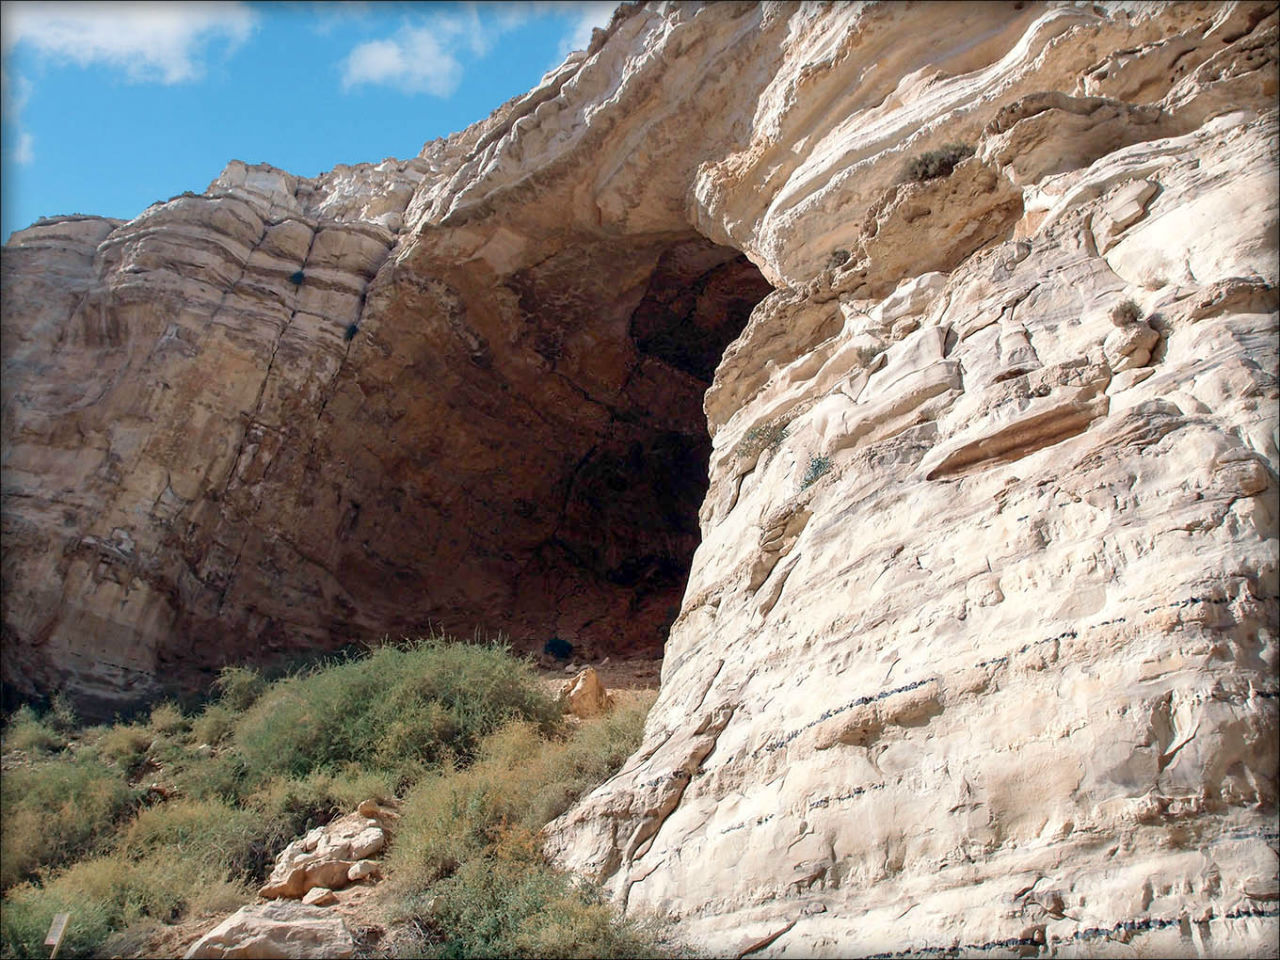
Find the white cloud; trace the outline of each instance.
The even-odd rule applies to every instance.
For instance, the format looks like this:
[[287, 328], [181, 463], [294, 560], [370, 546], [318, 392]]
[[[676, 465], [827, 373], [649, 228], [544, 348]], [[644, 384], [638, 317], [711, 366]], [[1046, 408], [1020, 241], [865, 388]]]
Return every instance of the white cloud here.
[[572, 26], [559, 45], [561, 58], [572, 49], [585, 49], [589, 44], [593, 28], [607, 25], [617, 5], [615, 0], [604, 2], [567, 2], [563, 0], [543, 0], [539, 2], [444, 5], [427, 17], [405, 22], [396, 32], [384, 38], [366, 41], [354, 47], [342, 63], [342, 85], [345, 90], [365, 84], [383, 85], [407, 93], [425, 93], [444, 98], [452, 95], [460, 85], [464, 69], [462, 57], [485, 58], [503, 35], [517, 30], [531, 19], [549, 16], [572, 17]]
[[2, 109], [5, 125], [11, 128], [13, 138], [17, 144], [7, 153], [14, 162], [21, 164], [28, 164], [34, 161], [34, 139], [32, 135], [21, 128], [21, 114], [31, 94], [31, 82], [19, 75], [10, 76], [9, 71], [0, 65], [0, 109]]
[[122, 69], [131, 80], [171, 84], [198, 79], [204, 72], [203, 58], [210, 44], [222, 40], [231, 51], [246, 40], [254, 28], [258, 15], [244, 3], [54, 3], [6, 3], [3, 48], [6, 56], [20, 45], [51, 61], [81, 65], [102, 64]]
[[409, 93], [426, 93], [440, 97], [448, 97], [456, 90], [461, 80], [462, 68], [457, 59], [443, 49], [430, 27], [404, 28], [392, 39], [368, 41], [354, 48], [344, 62], [342, 83], [345, 90], [363, 84], [381, 84]]
[[605, 2], [574, 3], [566, 5], [578, 14], [574, 27], [562, 40], [560, 46], [560, 53], [562, 57], [575, 50], [585, 50], [589, 47], [593, 29], [598, 28], [604, 29], [609, 23], [618, 4], [612, 0]]
[[12, 153], [12, 158], [15, 163], [22, 165], [30, 165], [34, 160], [34, 137], [30, 132], [18, 131], [17, 144]]

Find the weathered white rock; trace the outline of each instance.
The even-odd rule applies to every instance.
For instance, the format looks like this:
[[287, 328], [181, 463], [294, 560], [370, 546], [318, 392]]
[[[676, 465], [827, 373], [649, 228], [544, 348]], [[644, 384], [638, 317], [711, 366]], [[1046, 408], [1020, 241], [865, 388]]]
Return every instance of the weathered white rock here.
[[260, 960], [310, 958], [318, 960], [344, 960], [355, 954], [354, 940], [340, 917], [321, 908], [288, 901], [277, 901], [243, 907], [193, 944], [184, 955], [185, 960], [218, 960], [236, 958], [256, 958]]

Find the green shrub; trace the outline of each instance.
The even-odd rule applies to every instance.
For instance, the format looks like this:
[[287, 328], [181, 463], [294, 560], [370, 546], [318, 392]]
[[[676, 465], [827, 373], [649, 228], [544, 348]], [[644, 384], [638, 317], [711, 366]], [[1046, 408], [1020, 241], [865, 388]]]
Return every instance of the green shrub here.
[[13, 750], [37, 753], [45, 753], [60, 750], [66, 746], [67, 740], [29, 705], [23, 705], [13, 714], [4, 728], [3, 739], [3, 750], [7, 752]]
[[162, 736], [170, 736], [187, 730], [189, 725], [180, 708], [174, 703], [167, 701], [153, 707], [150, 713], [149, 727], [151, 731]]
[[273, 824], [279, 838], [285, 842], [331, 820], [339, 814], [351, 811], [363, 800], [371, 798], [383, 802], [395, 797], [395, 789], [390, 777], [365, 771], [353, 765], [337, 775], [316, 771], [301, 779], [273, 779], [245, 798], [245, 805], [258, 811], [265, 821]]
[[559, 710], [542, 690], [528, 665], [512, 658], [505, 646], [447, 643], [432, 638], [403, 649], [385, 646], [365, 657], [273, 683], [236, 726], [233, 744], [244, 760], [249, 782], [261, 782], [274, 775], [301, 777], [317, 769], [339, 770], [350, 762], [394, 775], [398, 783], [409, 783], [437, 764], [470, 757], [481, 738], [512, 719], [526, 719], [549, 729], [558, 719]]
[[50, 949], [44, 946], [44, 940], [55, 914], [63, 912], [69, 913], [70, 917], [59, 956], [67, 958], [93, 957], [99, 954], [97, 948], [109, 935], [117, 921], [108, 905], [87, 900], [79, 891], [61, 885], [55, 889], [25, 884], [7, 893], [0, 916], [0, 954], [6, 957], [45, 957]]
[[904, 174], [908, 180], [921, 182], [950, 175], [959, 163], [974, 154], [974, 147], [961, 143], [949, 143], [938, 149], [923, 153], [909, 161]]
[[147, 754], [155, 738], [150, 728], [137, 724], [111, 726], [103, 732], [97, 743], [97, 749], [100, 757], [118, 766], [131, 776], [137, 773], [145, 762]]
[[215, 687], [224, 706], [232, 711], [243, 712], [253, 705], [265, 690], [268, 685], [256, 669], [242, 666], [226, 666], [221, 670], [218, 678], [215, 682]]
[[824, 456], [811, 456], [804, 476], [801, 483], [801, 490], [806, 489], [832, 469], [831, 457]]
[[198, 745], [205, 744], [216, 746], [232, 734], [238, 715], [236, 711], [222, 703], [211, 703], [192, 721], [191, 730], [193, 742]]
[[3, 856], [0, 871], [0, 886], [6, 888], [42, 869], [59, 865], [102, 849], [111, 842], [113, 826], [134, 808], [138, 794], [127, 785], [121, 773], [91, 758], [63, 757], [6, 771], [0, 782], [0, 792], [4, 813], [2, 820]]
[[134, 861], [165, 854], [194, 859], [212, 870], [222, 879], [235, 878], [261, 879], [267, 851], [274, 839], [272, 825], [256, 810], [239, 808], [221, 800], [176, 799], [141, 811], [125, 831], [119, 845], [120, 854]]
[[419, 891], [455, 870], [461, 863], [484, 854], [508, 825], [534, 832], [566, 810], [575, 801], [615, 772], [640, 742], [647, 702], [616, 710], [604, 719], [581, 725], [565, 740], [545, 740], [531, 723], [514, 723], [484, 739], [475, 762], [465, 769], [440, 771], [423, 779], [407, 794], [396, 842], [390, 853], [397, 884], [406, 896]]
[[55, 912], [71, 913], [61, 957], [99, 957], [108, 955], [102, 946], [113, 933], [144, 921], [174, 922], [193, 909], [215, 907], [223, 909], [250, 900], [253, 892], [247, 887], [224, 878], [225, 865], [185, 855], [181, 850], [170, 849], [137, 859], [122, 855], [105, 856], [79, 862], [42, 886], [26, 884], [9, 891], [0, 920], [0, 938], [5, 956], [45, 956], [42, 941]]
[[596, 889], [577, 883], [540, 862], [536, 856], [500, 853], [471, 859], [434, 889], [432, 903], [423, 926], [429, 933], [415, 956], [447, 958], [624, 958], [660, 957], [664, 955], [639, 925], [620, 919]]
[[166, 777], [179, 794], [195, 799], [222, 799], [232, 802], [237, 802], [251, 785], [247, 785], [244, 760], [233, 752], [227, 751], [215, 755], [187, 752], [182, 756], [171, 759], [166, 766]]
[[596, 890], [550, 868], [542, 860], [538, 835], [540, 828], [613, 773], [639, 744], [650, 700], [619, 708], [605, 718], [582, 724], [564, 739], [546, 739], [532, 723], [515, 723], [486, 737], [473, 764], [464, 769], [438, 772], [422, 780], [407, 796], [395, 842], [390, 851], [393, 880], [404, 910], [422, 934], [411, 955], [429, 957], [646, 957], [663, 955], [650, 930], [619, 918]]

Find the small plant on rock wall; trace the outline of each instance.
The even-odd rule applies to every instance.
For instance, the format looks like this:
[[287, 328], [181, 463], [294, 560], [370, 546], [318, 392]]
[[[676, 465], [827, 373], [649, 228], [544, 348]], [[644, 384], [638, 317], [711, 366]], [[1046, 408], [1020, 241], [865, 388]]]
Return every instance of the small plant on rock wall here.
[[846, 249], [840, 248], [834, 250], [830, 255], [827, 262], [827, 269], [834, 269], [847, 263], [851, 258], [851, 252]]
[[781, 420], [775, 420], [754, 426], [747, 431], [739, 442], [735, 451], [735, 459], [747, 459], [758, 456], [767, 450], [776, 450], [788, 434], [788, 422]]
[[289, 278], [290, 282], [299, 287], [304, 282], [305, 276], [303, 270], [297, 270]]
[[1125, 326], [1137, 323], [1142, 317], [1141, 309], [1133, 299], [1125, 299], [1114, 306], [1110, 312], [1110, 318], [1115, 326]]
[[949, 143], [938, 149], [923, 153], [909, 161], [905, 171], [907, 179], [918, 182], [949, 176], [958, 164], [974, 154], [974, 147], [961, 143]]
[[801, 490], [806, 489], [831, 470], [832, 466], [830, 457], [824, 456], [811, 456], [804, 476], [801, 483]]
[[354, 323], [348, 325], [344, 333], [344, 341], [349, 342], [356, 336], [359, 331], [358, 325]]

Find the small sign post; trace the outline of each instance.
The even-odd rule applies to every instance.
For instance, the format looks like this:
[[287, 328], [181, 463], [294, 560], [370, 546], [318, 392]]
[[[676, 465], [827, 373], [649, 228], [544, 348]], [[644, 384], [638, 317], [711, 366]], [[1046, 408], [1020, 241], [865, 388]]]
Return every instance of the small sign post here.
[[66, 913], [59, 913], [54, 916], [45, 941], [45, 946], [52, 947], [50, 959], [56, 958], [64, 937], [70, 914]]

